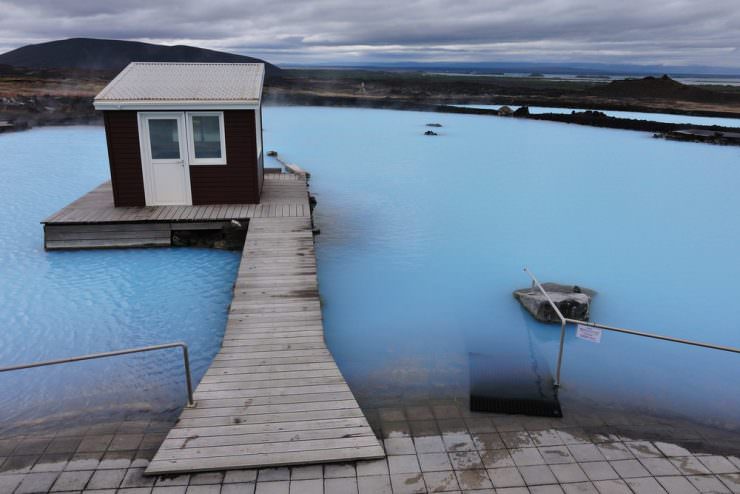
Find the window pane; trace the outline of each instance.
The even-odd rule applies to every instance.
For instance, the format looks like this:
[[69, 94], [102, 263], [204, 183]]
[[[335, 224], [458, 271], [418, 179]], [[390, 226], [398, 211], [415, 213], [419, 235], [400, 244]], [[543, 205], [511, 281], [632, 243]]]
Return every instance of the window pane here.
[[178, 121], [175, 119], [150, 119], [148, 122], [150, 138], [151, 152], [152, 159], [180, 159], [180, 152], [178, 126]]
[[195, 159], [210, 158], [221, 158], [220, 123], [218, 116], [213, 116], [193, 115], [192, 120]]

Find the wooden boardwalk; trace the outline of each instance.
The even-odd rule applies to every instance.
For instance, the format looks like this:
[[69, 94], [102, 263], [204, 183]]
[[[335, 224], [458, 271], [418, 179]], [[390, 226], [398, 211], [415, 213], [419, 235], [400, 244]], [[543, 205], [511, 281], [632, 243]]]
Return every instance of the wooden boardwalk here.
[[[177, 424], [170, 432], [146, 470], [146, 474], [169, 474], [202, 471], [357, 460], [384, 457], [384, 452], [325, 344], [316, 273], [316, 263], [310, 213], [300, 216], [253, 217], [250, 221], [222, 347], [195, 392], [196, 407], [184, 409]], [[284, 201], [302, 200], [302, 210], [309, 211], [305, 178], [292, 177], [295, 188], [282, 190]]]
[[172, 232], [178, 230], [221, 229], [228, 221], [270, 217], [310, 217], [310, 209], [307, 199], [305, 179], [296, 175], [265, 173], [261, 204], [233, 204], [190, 206], [114, 207], [112, 190], [110, 182], [104, 183], [67, 206], [44, 220], [45, 248], [49, 250], [64, 249], [139, 247], [166, 247], [171, 245]]

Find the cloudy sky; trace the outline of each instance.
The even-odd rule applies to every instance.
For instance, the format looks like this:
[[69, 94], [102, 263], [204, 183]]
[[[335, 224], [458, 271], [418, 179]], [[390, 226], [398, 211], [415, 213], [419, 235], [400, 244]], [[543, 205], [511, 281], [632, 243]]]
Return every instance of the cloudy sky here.
[[365, 0], [115, 0], [0, 0], [0, 53], [30, 43], [80, 36], [137, 40], [169, 44], [188, 44], [262, 57], [277, 63], [350, 63], [388, 61], [464, 61], [617, 62], [680, 65], [740, 66], [740, 0]]

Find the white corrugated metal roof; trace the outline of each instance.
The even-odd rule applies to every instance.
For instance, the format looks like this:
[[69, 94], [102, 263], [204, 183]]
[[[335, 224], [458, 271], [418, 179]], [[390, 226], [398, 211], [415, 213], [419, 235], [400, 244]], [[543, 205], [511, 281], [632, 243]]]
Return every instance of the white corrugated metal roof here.
[[264, 75], [264, 64], [254, 63], [178, 63], [132, 62], [94, 98], [95, 107], [101, 109], [137, 106], [164, 106], [168, 107], [194, 105], [198, 107], [223, 105], [227, 106], [250, 105], [258, 104], [261, 98]]

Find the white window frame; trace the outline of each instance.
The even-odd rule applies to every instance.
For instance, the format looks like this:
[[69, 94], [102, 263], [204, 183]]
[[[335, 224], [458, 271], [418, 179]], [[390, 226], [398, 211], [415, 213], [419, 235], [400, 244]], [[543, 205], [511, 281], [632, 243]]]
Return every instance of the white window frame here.
[[[225, 136], [224, 113], [221, 111], [199, 111], [197, 112], [186, 112], [186, 129], [188, 148], [189, 165], [227, 165]], [[219, 120], [220, 139], [221, 151], [221, 158], [196, 158], [195, 151], [193, 124], [192, 116], [218, 116]]]

